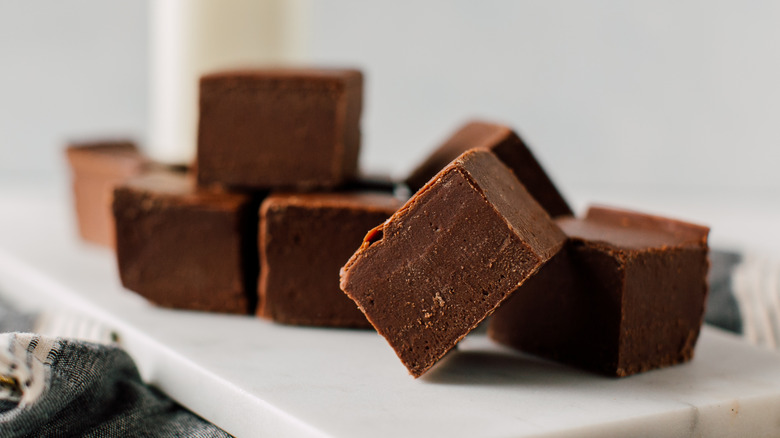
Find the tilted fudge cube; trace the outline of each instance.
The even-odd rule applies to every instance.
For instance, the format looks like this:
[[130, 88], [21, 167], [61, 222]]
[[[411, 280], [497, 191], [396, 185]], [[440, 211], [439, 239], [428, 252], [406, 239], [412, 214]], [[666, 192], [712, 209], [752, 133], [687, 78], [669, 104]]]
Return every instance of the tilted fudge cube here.
[[413, 376], [420, 376], [453, 347], [560, 249], [566, 237], [507, 167], [488, 151], [472, 150], [461, 155], [438, 174], [386, 222], [368, 234], [360, 248], [342, 269], [341, 288], [356, 302], [379, 333], [385, 337]]
[[194, 179], [182, 173], [157, 171], [130, 180], [116, 188], [113, 207], [116, 223], [118, 265], [122, 284], [160, 306], [184, 309], [247, 314], [254, 310], [256, 299], [256, 280], [258, 273], [257, 238], [258, 202], [248, 195], [201, 190], [196, 187]]
[[480, 121], [472, 121], [463, 125], [408, 176], [406, 182], [412, 192], [419, 190], [427, 181], [459, 155], [472, 148], [483, 148], [491, 151], [506, 165], [510, 168], [532, 196], [553, 217], [573, 214], [566, 201], [525, 144], [511, 128], [498, 124]]
[[708, 228], [670, 219], [621, 210], [593, 207], [584, 219], [560, 218], [556, 222], [569, 237], [566, 247], [536, 275], [518, 289], [493, 315], [489, 327], [489, 335], [498, 342], [535, 354], [608, 375], [623, 376], [691, 360], [700, 330], [708, 288], [706, 279], [708, 268]]
[[303, 189], [336, 186], [356, 175], [360, 140], [360, 119], [362, 104], [362, 73], [354, 70], [273, 69], [224, 72], [204, 76], [200, 83], [200, 113], [197, 158], [198, 183], [205, 185], [220, 184], [227, 186], [260, 189], [285, 187]]
[[86, 241], [113, 248], [115, 244], [113, 215], [111, 209], [114, 186], [147, 170], [150, 164], [139, 152], [132, 141], [97, 141], [95, 142], [83, 142], [70, 144], [65, 151], [71, 168], [74, 199], [80, 236]]
[[366, 233], [384, 221], [403, 204], [387, 192], [346, 192], [341, 193], [276, 193], [266, 198], [261, 207], [260, 240], [261, 270], [258, 314], [282, 323], [319, 326], [350, 327], [372, 327], [353, 301], [342, 292], [339, 286], [339, 269], [361, 244]]

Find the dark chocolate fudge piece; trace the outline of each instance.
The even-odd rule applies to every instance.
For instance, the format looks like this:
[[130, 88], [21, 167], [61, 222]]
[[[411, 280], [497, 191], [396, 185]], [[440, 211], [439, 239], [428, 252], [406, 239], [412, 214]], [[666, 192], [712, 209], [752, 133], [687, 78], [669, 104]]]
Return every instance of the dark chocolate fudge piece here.
[[493, 315], [489, 327], [489, 335], [498, 342], [532, 353], [609, 375], [623, 376], [691, 360], [702, 322], [707, 291], [708, 249], [707, 240], [708, 228], [664, 218], [626, 211], [593, 207], [584, 219], [560, 218], [556, 222], [569, 237], [566, 247], [533, 277], [519, 288]]
[[565, 240], [565, 236], [507, 167], [488, 151], [472, 150], [457, 158], [416, 194], [386, 222], [369, 233], [359, 249], [342, 269], [341, 287], [359, 306], [379, 333], [385, 337], [413, 376], [420, 376], [495, 309], [503, 300], [557, 252]]
[[464, 152], [473, 148], [482, 148], [490, 150], [515, 173], [517, 177], [535, 199], [553, 217], [573, 214], [571, 209], [526, 145], [512, 129], [503, 125], [479, 121], [472, 121], [464, 125], [431, 154], [405, 181], [413, 192], [418, 190], [451, 161]]
[[275, 69], [265, 70], [225, 72], [204, 76], [200, 83], [200, 114], [197, 159], [198, 182], [204, 185], [221, 184], [234, 187], [269, 189], [283, 187], [306, 189], [339, 185], [356, 174], [360, 141], [360, 119], [362, 104], [362, 74], [355, 70]]
[[99, 141], [97, 142], [74, 143], [67, 146], [66, 153], [71, 169], [74, 199], [80, 236], [86, 241], [110, 247], [115, 246], [114, 221], [111, 206], [114, 187], [129, 178], [138, 175], [148, 168], [149, 163], [139, 152], [132, 141]]
[[113, 207], [117, 232], [117, 252], [120, 276], [125, 287], [164, 307], [247, 314], [254, 310], [258, 270], [257, 241], [258, 202], [249, 195], [228, 193], [198, 189], [192, 176], [170, 171], [155, 171], [130, 180], [116, 188]]
[[371, 327], [362, 312], [339, 288], [339, 269], [361, 244], [366, 233], [384, 221], [403, 204], [390, 194], [377, 192], [346, 192], [342, 193], [272, 194], [261, 205], [260, 242], [261, 268], [258, 314], [282, 323], [319, 326], [350, 327]]

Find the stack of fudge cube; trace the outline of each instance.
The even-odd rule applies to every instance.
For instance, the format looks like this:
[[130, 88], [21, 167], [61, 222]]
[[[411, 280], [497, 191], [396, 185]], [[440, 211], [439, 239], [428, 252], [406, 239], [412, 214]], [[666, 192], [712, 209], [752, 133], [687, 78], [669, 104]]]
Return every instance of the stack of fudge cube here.
[[[102, 222], [100, 243], [115, 242], [121, 284], [158, 305], [171, 308], [259, 315], [282, 323], [342, 327], [371, 327], [356, 305], [339, 288], [339, 269], [360, 244], [366, 232], [389, 217], [402, 203], [393, 194], [393, 185], [386, 179], [365, 177], [358, 172], [363, 84], [362, 73], [354, 70], [281, 69], [225, 72], [204, 76], [200, 82], [200, 111], [196, 164], [190, 169], [153, 165], [128, 142], [103, 142], [73, 145], [67, 150], [73, 169], [77, 202], [92, 204], [79, 209], [80, 222]], [[103, 174], [111, 175], [97, 183], [84, 163], [89, 159], [101, 161]], [[115, 172], [120, 161], [135, 162], [127, 172]], [[86, 196], [85, 187], [92, 187], [100, 196]], [[91, 210], [98, 219], [87, 219]]]
[[113, 191], [113, 215], [102, 220], [100, 240], [82, 230], [84, 238], [115, 245], [123, 285], [159, 305], [174, 308], [255, 314], [281, 323], [333, 327], [372, 327], [386, 339], [413, 377], [422, 376], [474, 328], [491, 315], [487, 334], [496, 341], [519, 350], [608, 375], [623, 376], [691, 360], [702, 322], [707, 291], [708, 249], [706, 227], [657, 216], [594, 205], [578, 218], [521, 138], [508, 126], [475, 120], [460, 127], [403, 181], [413, 195], [405, 202], [392, 195], [394, 183], [367, 179], [358, 172], [363, 80], [358, 70], [237, 70], [202, 77], [197, 160], [193, 170], [153, 165], [124, 143], [80, 144], [68, 149], [81, 224], [91, 211], [105, 216], [106, 187], [119, 183]]

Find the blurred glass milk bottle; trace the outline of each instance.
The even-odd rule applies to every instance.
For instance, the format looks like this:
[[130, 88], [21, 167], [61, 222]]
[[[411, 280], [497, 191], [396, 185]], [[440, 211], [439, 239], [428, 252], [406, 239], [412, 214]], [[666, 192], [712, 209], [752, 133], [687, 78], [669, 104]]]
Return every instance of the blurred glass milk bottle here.
[[198, 106], [198, 81], [201, 75], [222, 69], [283, 64], [302, 60], [304, 50], [304, 6], [302, 0], [150, 0], [151, 77], [150, 82], [150, 135], [146, 149], [147, 154], [154, 160], [170, 164], [191, 164], [195, 157], [197, 138]]

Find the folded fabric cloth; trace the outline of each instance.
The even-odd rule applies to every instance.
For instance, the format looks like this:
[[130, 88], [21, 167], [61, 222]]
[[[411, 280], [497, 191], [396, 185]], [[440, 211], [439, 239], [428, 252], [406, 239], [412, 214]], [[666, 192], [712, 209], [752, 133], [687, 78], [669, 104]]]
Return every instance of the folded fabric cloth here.
[[734, 272], [743, 261], [743, 256], [739, 253], [715, 249], [710, 251], [710, 268], [708, 278], [710, 288], [705, 317], [705, 322], [735, 333], [742, 333], [743, 325], [740, 307], [735, 296], [732, 280]]
[[[39, 317], [20, 314], [0, 302], [0, 350], [0, 437], [42, 437], [65, 436], [102, 437], [229, 437], [230, 435], [182, 407], [158, 391], [142, 382], [133, 360], [113, 342], [114, 336], [94, 324], [68, 322], [64, 319], [47, 316]], [[21, 332], [34, 329], [37, 321], [38, 326], [48, 329], [70, 330], [82, 336], [106, 342], [100, 343]]]
[[735, 268], [732, 277], [733, 292], [739, 309], [744, 336], [751, 343], [775, 349], [780, 348], [780, 259], [776, 255], [760, 254], [747, 254]]

